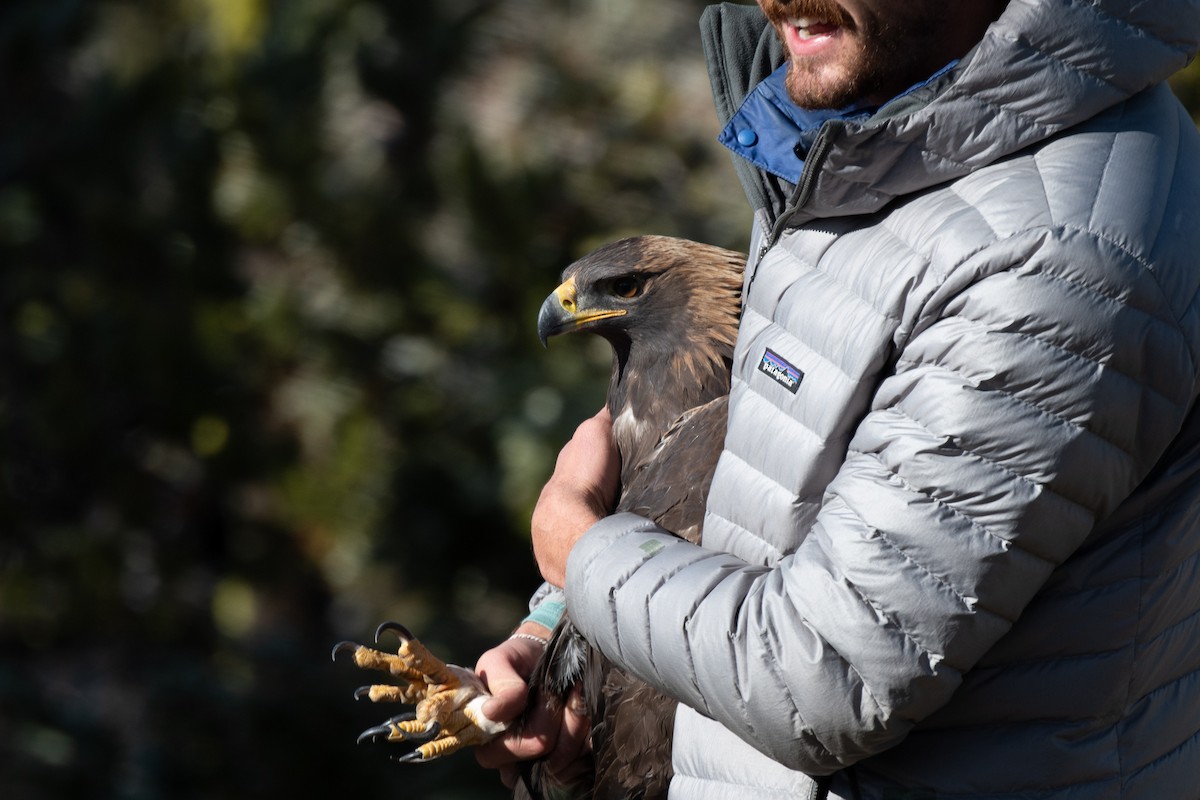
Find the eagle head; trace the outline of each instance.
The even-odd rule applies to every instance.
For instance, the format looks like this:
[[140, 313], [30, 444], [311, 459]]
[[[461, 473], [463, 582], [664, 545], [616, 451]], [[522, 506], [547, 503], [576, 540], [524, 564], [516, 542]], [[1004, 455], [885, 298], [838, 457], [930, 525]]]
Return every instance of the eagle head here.
[[[609, 340], [620, 358], [635, 343], [639, 349], [670, 354], [714, 335], [731, 343], [735, 335], [744, 255], [687, 240], [661, 236], [639, 236], [605, 245], [567, 267], [561, 284], [542, 304], [538, 318], [538, 334], [544, 346], [551, 336], [576, 331], [592, 332]], [[704, 336], [696, 335], [698, 326]]]

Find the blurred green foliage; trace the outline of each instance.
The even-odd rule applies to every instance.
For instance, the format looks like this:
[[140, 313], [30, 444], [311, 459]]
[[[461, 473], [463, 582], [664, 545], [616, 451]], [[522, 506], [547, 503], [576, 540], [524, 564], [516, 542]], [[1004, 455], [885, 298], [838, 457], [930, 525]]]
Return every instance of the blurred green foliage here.
[[[519, 619], [537, 579], [526, 539], [528, 513], [560, 443], [601, 401], [609, 356], [603, 344], [566, 340], [543, 352], [534, 335], [535, 311], [565, 265], [600, 242], [635, 232], [669, 233], [742, 248], [747, 212], [716, 133], [695, 25], [702, 1], [572, 0], [447, 0], [439, 3], [351, 0], [12, 0], [0, 10], [0, 629], [0, 796], [23, 798], [308, 797], [362, 793], [411, 798], [505, 797], [499, 783], [464, 754], [423, 767], [397, 767], [353, 737], [391, 713], [351, 701], [351, 689], [369, 678], [327, 656], [337, 639], [367, 637], [379, 620], [400, 619], [450, 659], [469, 664]], [[1193, 65], [1175, 84], [1192, 109], [1200, 108], [1200, 78]]]
[[400, 619], [450, 659], [467, 663], [512, 629], [538, 581], [528, 545], [527, 514], [562, 440], [601, 403], [609, 356], [597, 343], [562, 342], [543, 352], [535, 336], [536, 311], [564, 266], [599, 242], [632, 232], [676, 233], [736, 246], [744, 214], [727, 159], [718, 149], [695, 25], [701, 3], [673, 0], [648, 11], [634, 0], [383, 2], [348, 0], [21, 0], [0, 9], [0, 507], [0, 788], [4, 798], [98, 798], [343, 796], [352, 792], [416, 798], [505, 797], [501, 784], [466, 755], [422, 767], [398, 767], [354, 736], [395, 712], [350, 699], [367, 676], [327, 655], [338, 639], [367, 637], [381, 619]]

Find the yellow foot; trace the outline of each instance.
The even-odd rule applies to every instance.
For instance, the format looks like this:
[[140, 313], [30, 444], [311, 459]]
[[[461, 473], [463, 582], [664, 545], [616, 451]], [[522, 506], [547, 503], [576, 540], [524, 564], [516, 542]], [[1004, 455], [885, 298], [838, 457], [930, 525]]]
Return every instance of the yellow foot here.
[[340, 642], [333, 650], [334, 660], [340, 652], [353, 651], [354, 662], [361, 668], [383, 671], [403, 681], [405, 685], [379, 684], [361, 687], [353, 693], [356, 699], [367, 697], [373, 702], [396, 702], [415, 705], [413, 712], [393, 717], [382, 724], [364, 731], [357, 740], [382, 740], [415, 744], [415, 748], [397, 759], [403, 762], [422, 762], [431, 760], [468, 746], [479, 745], [491, 740], [507, 729], [509, 723], [497, 723], [482, 715], [481, 707], [491, 696], [474, 672], [439, 660], [403, 626], [394, 622], [385, 622], [375, 631], [375, 644], [386, 631], [394, 632], [401, 640], [397, 653], [392, 654], [351, 642]]

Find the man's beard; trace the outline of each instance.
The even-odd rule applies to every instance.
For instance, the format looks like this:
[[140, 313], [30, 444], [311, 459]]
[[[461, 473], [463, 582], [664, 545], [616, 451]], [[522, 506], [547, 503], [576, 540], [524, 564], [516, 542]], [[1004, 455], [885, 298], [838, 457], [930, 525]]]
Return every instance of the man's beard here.
[[841, 26], [843, 35], [853, 35], [854, 49], [838, 67], [838, 74], [832, 78], [828, 75], [829, 65], [818, 60], [795, 59], [789, 54], [789, 67], [785, 85], [790, 99], [800, 107], [838, 109], [867, 98], [887, 98], [924, 79], [942, 64], [928, 65], [927, 60], [943, 30], [943, 16], [936, 7], [937, 3], [909, 3], [898, 19], [881, 19], [875, 16], [865, 18], [860, 27], [843, 8], [828, 0], [762, 0], [762, 8], [788, 50], [782, 29], [791, 18], [804, 17], [827, 20]]
[[877, 37], [868, 29], [847, 63], [843, 79], [836, 81], [820, 80], [821, 66], [804, 60], [791, 59], [785, 83], [789, 98], [799, 106], [806, 108], [840, 109], [867, 97], [880, 94], [894, 74], [896, 49], [892, 40]]

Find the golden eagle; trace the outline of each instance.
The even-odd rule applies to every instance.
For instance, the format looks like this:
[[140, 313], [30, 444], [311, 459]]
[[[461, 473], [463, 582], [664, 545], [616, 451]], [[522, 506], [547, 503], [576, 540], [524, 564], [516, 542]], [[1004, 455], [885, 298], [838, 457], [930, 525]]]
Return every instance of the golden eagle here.
[[[537, 328], [542, 342], [557, 334], [581, 331], [603, 336], [613, 349], [612, 374], [606, 402], [613, 420], [613, 435], [621, 460], [621, 489], [617, 510], [634, 512], [693, 542], [699, 541], [707, 493], [724, 438], [732, 356], [739, 315], [744, 255], [716, 247], [671, 237], [647, 236], [626, 239], [601, 247], [568, 267], [558, 288], [543, 302]], [[670, 777], [671, 733], [676, 702], [614, 665], [588, 644], [565, 615], [530, 681], [530, 691], [559, 703], [580, 682], [591, 721], [595, 771], [570, 787], [572, 794], [598, 798], [664, 798]], [[399, 760], [425, 761], [460, 748], [488, 741], [505, 729], [478, 713], [487, 695], [474, 672], [438, 661], [401, 625], [385, 622], [375, 634], [390, 630], [401, 636], [397, 655], [343, 641], [333, 653], [352, 648], [358, 666], [388, 671], [408, 684], [362, 687], [355, 696], [415, 704], [417, 709], [364, 732], [361, 737], [411, 742], [415, 747]], [[539, 763], [533, 763], [516, 793], [536, 797], [562, 794]]]

